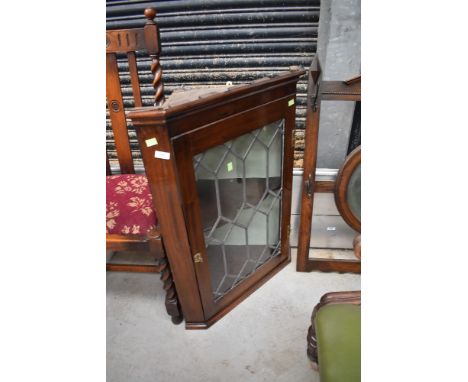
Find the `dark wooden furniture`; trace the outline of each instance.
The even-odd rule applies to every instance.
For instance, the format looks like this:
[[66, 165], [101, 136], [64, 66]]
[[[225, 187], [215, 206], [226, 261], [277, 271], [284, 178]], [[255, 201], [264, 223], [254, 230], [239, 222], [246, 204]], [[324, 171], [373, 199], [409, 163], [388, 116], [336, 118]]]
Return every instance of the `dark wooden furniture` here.
[[293, 130], [295, 122], [296, 83], [304, 71], [298, 68], [292, 68], [289, 72], [270, 78], [261, 79], [247, 85], [198, 91], [181, 92], [158, 108], [131, 111], [129, 115], [136, 129], [149, 182], [160, 221], [160, 227], [185, 319], [187, 329], [204, 329], [215, 323], [290, 261], [289, 234], [293, 156]]
[[[117, 54], [123, 54], [127, 55], [135, 106], [140, 108], [142, 104], [136, 57], [136, 51], [146, 51], [152, 59], [151, 71], [154, 75], [153, 86], [155, 90], [155, 105], [159, 105], [164, 100], [162, 80], [162, 71], [159, 62], [159, 35], [158, 28], [154, 21], [156, 11], [152, 8], [144, 10], [147, 21], [142, 29], [106, 30], [106, 91], [108, 107], [120, 170], [120, 174], [135, 174], [134, 164], [130, 147], [126, 117], [117, 63]], [[106, 249], [110, 251], [135, 251], [148, 252], [156, 259], [156, 265], [107, 264], [108, 271], [160, 272], [166, 294], [166, 308], [174, 323], [181, 322], [182, 316], [169, 264], [167, 260], [161, 235], [159, 230], [156, 226], [146, 233], [136, 234], [106, 234]], [[106, 174], [110, 177], [112, 174], [109, 158], [106, 152]]]
[[[301, 198], [301, 211], [298, 246], [297, 263], [297, 272], [309, 272], [313, 270], [360, 273], [361, 265], [359, 260], [329, 259], [309, 259], [309, 245], [310, 241], [313, 211], [314, 193], [323, 192], [334, 192], [339, 203], [342, 199], [345, 182], [329, 181], [315, 181], [317, 158], [321, 101], [333, 100], [354, 101], [361, 101], [361, 80], [360, 75], [347, 81], [322, 81], [321, 76], [321, 70], [319, 61], [316, 55], [309, 69], [305, 141], [303, 183], [303, 188]], [[352, 160], [353, 166], [357, 165], [356, 156]], [[349, 173], [350, 168], [346, 168], [345, 175]], [[348, 223], [351, 218], [343, 216]], [[337, 207], [343, 209], [342, 204]], [[360, 162], [360, 149], [359, 151], [359, 164]]]

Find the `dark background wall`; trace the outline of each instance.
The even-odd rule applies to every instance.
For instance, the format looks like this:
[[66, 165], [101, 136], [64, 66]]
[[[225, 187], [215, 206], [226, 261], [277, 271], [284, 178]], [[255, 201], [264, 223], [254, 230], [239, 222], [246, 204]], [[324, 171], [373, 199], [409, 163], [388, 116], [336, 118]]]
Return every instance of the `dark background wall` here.
[[[115, 29], [141, 27], [146, 22], [142, 12], [148, 7], [155, 7], [157, 11], [156, 21], [160, 27], [162, 51], [161, 59], [166, 94], [179, 87], [194, 88], [215, 85], [223, 85], [230, 80], [234, 85], [248, 82], [267, 76], [272, 76], [287, 69], [293, 65], [300, 65], [307, 69], [311, 62], [317, 49], [317, 39], [320, 10], [320, 0], [210, 0], [198, 1], [192, 0], [170, 1], [111, 1], [107, 0], [107, 29]], [[295, 165], [300, 168], [303, 148], [303, 133], [305, 118], [306, 90], [306, 75], [297, 85], [297, 104]], [[138, 60], [138, 65], [142, 72], [141, 80], [143, 84], [142, 92], [144, 105], [151, 105], [152, 87], [149, 60], [141, 56]], [[133, 107], [131, 88], [127, 64], [123, 60], [119, 65], [126, 109]], [[130, 128], [130, 136], [134, 157], [138, 160], [137, 142], [134, 131]], [[107, 143], [112, 148], [112, 132], [107, 118]]]

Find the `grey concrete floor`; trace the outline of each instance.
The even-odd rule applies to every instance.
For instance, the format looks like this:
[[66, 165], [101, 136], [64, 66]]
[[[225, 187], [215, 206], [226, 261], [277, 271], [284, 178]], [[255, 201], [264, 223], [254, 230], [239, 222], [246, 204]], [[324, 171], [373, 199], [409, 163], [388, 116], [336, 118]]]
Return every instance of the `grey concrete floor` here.
[[282, 381], [294, 382], [307, 381], [319, 381], [318, 374], [311, 367], [306, 354], [306, 336], [313, 307], [324, 293], [331, 291], [352, 290], [360, 289], [360, 276], [351, 274], [321, 273], [295, 273], [295, 250], [289, 265], [212, 327], [204, 331], [186, 331], [183, 325], [173, 325], [165, 312], [164, 303], [164, 294], [158, 275], [107, 272], [107, 381], [112, 382], [172, 381], [179, 382]]

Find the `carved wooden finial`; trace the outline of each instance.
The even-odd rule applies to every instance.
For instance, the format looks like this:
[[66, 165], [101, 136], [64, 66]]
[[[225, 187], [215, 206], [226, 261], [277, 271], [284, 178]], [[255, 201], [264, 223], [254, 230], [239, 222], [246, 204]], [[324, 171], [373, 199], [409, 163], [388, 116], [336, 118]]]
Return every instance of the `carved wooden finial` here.
[[152, 60], [151, 67], [151, 71], [154, 77], [152, 83], [152, 85], [155, 91], [154, 105], [157, 106], [161, 105], [164, 101], [164, 89], [162, 81], [162, 69], [160, 64], [159, 55], [160, 51], [159, 30], [157, 25], [154, 20], [156, 13], [156, 9], [152, 8], [146, 8], [144, 14], [147, 19], [144, 29], [145, 31], [145, 40], [148, 53]]
[[147, 24], [149, 23], [153, 24], [155, 23], [153, 19], [155, 18], [156, 14], [156, 9], [154, 8], [146, 8], [144, 12], [145, 17], [149, 20], [147, 20]]

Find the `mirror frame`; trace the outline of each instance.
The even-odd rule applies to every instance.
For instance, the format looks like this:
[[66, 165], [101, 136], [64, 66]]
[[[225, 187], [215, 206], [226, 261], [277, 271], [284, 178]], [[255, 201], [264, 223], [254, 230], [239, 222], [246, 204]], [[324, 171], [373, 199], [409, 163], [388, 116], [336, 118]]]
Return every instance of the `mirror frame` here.
[[347, 198], [347, 191], [350, 179], [358, 165], [361, 163], [361, 147], [360, 145], [347, 156], [343, 165], [339, 171], [337, 176], [335, 190], [335, 202], [339, 212], [348, 225], [359, 233], [361, 232], [361, 221], [353, 213], [349, 205]]

